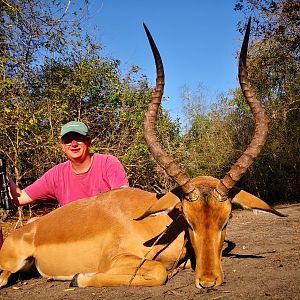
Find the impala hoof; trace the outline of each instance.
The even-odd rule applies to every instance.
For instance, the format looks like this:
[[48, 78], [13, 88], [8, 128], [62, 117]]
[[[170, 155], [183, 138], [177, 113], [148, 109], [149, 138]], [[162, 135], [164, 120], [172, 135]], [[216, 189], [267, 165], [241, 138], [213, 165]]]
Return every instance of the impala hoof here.
[[79, 273], [75, 275], [72, 279], [70, 285], [70, 287], [78, 287], [78, 283], [77, 278], [78, 280]]

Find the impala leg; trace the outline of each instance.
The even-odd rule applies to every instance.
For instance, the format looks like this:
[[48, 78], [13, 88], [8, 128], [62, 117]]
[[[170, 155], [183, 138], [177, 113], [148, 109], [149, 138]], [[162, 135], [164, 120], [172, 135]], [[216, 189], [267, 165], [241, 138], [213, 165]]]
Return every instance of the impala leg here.
[[111, 267], [107, 271], [103, 273], [87, 274], [78, 274], [72, 279], [71, 286], [87, 287], [88, 286], [98, 287], [107, 286], [113, 286], [128, 285], [130, 284], [134, 286], [155, 286], [162, 285], [166, 282], [167, 278], [167, 272], [164, 266], [159, 262], [155, 261], [147, 260], [137, 269], [141, 261], [141, 258], [131, 255], [124, 255], [120, 256], [112, 262]]
[[33, 266], [34, 262], [33, 254], [34, 248], [31, 236], [28, 232], [24, 238], [21, 230], [19, 230], [7, 237], [2, 246], [0, 253], [0, 271], [3, 271], [0, 275], [0, 288], [6, 285], [9, 279], [10, 275], [19, 271], [27, 271]]
[[34, 259], [31, 257], [10, 256], [11, 257], [7, 256], [0, 255], [0, 259], [2, 271], [0, 275], [0, 288], [4, 287], [8, 282], [9, 279], [11, 275], [19, 271], [23, 271], [24, 272], [28, 271], [32, 267], [34, 263]]
[[12, 273], [9, 271], [4, 270], [4, 272], [3, 270], [0, 276], [0, 288], [1, 288], [6, 285]]

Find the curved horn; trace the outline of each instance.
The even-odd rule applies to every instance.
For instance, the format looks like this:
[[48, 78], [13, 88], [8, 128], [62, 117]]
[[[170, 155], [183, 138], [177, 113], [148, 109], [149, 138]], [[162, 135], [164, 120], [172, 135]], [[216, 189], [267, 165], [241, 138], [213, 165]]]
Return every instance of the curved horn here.
[[162, 60], [160, 54], [152, 37], [148, 29], [144, 23], [143, 24], [144, 28], [147, 35], [148, 40], [150, 44], [155, 61], [156, 67], [156, 86], [154, 92], [153, 92], [151, 101], [148, 106], [148, 110], [145, 115], [144, 126], [144, 137], [151, 153], [154, 158], [157, 162], [166, 172], [182, 189], [185, 195], [185, 198], [190, 201], [194, 201], [198, 199], [199, 195], [198, 191], [193, 184], [190, 183], [190, 179], [188, 176], [172, 158], [163, 150], [157, 137], [155, 127], [158, 110], [159, 106], [160, 106], [164, 90], [164, 70]]
[[249, 19], [242, 46], [239, 59], [239, 80], [242, 91], [247, 102], [250, 107], [255, 120], [255, 131], [252, 140], [247, 148], [225, 176], [219, 183], [214, 191], [215, 196], [218, 200], [223, 201], [227, 199], [227, 195], [229, 191], [243, 175], [251, 165], [260, 153], [266, 141], [268, 132], [268, 123], [269, 121], [264, 109], [261, 104], [257, 99], [254, 91], [251, 86], [246, 67], [246, 61], [248, 45], [250, 31], [251, 17]]

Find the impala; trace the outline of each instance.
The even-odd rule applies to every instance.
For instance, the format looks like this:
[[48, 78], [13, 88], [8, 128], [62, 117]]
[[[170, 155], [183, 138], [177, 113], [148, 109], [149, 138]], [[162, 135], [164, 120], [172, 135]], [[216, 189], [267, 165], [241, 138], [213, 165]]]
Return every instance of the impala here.
[[100, 287], [105, 286], [134, 285], [154, 286], [164, 284], [177, 267], [193, 267], [195, 271], [195, 283], [197, 288], [219, 286], [223, 281], [221, 258], [226, 229], [231, 214], [233, 202], [247, 208], [263, 210], [279, 216], [283, 215], [258, 198], [236, 187], [236, 183], [246, 171], [259, 154], [267, 138], [268, 118], [251, 88], [246, 69], [246, 59], [250, 28], [250, 19], [242, 46], [239, 62], [239, 80], [246, 100], [252, 110], [256, 125], [253, 140], [222, 180], [207, 176], [201, 176], [191, 179], [180, 167], [161, 147], [155, 132], [156, 115], [162, 99], [164, 86], [164, 72], [161, 57], [147, 27], [144, 26], [155, 59], [157, 76], [156, 85], [145, 118], [144, 126], [145, 140], [155, 160], [178, 185], [174, 190], [162, 195], [152, 193], [135, 188], [125, 188], [113, 190], [92, 198], [77, 201], [57, 209], [35, 221], [16, 230], [5, 239], [0, 252], [0, 287], [5, 286], [11, 274], [20, 271], [27, 271], [34, 263], [41, 276], [58, 280], [71, 280], [71, 286], [85, 287], [90, 286]]

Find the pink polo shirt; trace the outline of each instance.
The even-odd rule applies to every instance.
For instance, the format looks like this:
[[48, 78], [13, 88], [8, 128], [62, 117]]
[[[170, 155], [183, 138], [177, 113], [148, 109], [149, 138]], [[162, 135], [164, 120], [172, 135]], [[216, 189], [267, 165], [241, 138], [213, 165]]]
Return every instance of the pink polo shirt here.
[[84, 198], [91, 197], [110, 190], [124, 186], [128, 186], [128, 181], [123, 166], [117, 158], [111, 155], [99, 154], [93, 154], [93, 162], [88, 172], [81, 174], [75, 174], [69, 161], [64, 162], [57, 165], [48, 170], [44, 175], [29, 186], [24, 189], [32, 200], [44, 200], [55, 199], [62, 205]]

